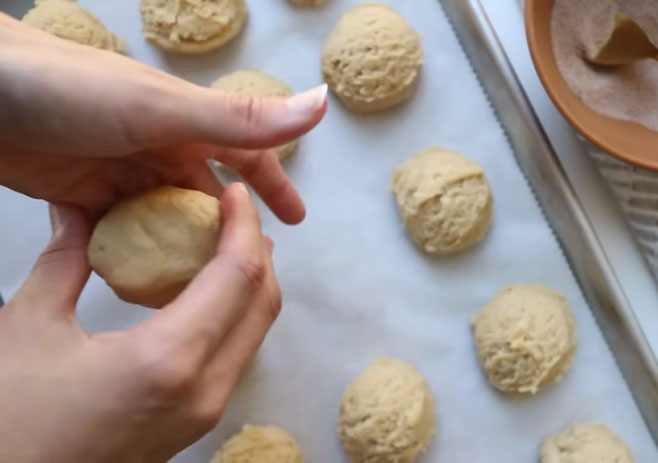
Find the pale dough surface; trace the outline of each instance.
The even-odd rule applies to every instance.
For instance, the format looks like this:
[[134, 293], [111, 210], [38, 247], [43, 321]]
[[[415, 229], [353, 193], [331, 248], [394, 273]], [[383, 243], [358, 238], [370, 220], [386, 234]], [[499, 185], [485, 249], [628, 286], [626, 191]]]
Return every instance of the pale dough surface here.
[[101, 21], [73, 0], [42, 0], [36, 2], [35, 6], [25, 14], [22, 20], [29, 25], [67, 40], [94, 47], [121, 53], [125, 51], [123, 43], [121, 39], [107, 30]]
[[577, 333], [572, 310], [566, 298], [558, 292], [543, 285], [531, 284], [517, 284], [505, 288], [498, 292], [478, 314], [472, 318], [472, 327], [477, 351], [481, 365], [492, 386], [501, 391], [514, 394], [535, 394], [546, 386], [559, 381], [572, 364], [577, 344]]
[[414, 243], [427, 253], [441, 255], [453, 254], [466, 250], [481, 241], [485, 235], [493, 216], [493, 197], [486, 177], [480, 164], [457, 153], [440, 148], [435, 147], [423, 151], [415, 155], [394, 171], [391, 183], [391, 189], [395, 196], [399, 211], [407, 231]]
[[351, 110], [365, 112], [382, 110], [396, 105], [407, 99], [415, 90], [423, 61], [423, 53], [419, 36], [403, 17], [387, 5], [376, 3], [364, 3], [358, 5], [343, 15], [326, 40], [322, 53], [322, 72], [325, 80], [344, 104]]
[[223, 445], [212, 458], [211, 463], [304, 463], [304, 458], [297, 444], [287, 431], [275, 426], [255, 426], [245, 425], [240, 433], [234, 436]]
[[436, 430], [436, 417], [434, 397], [427, 382], [418, 370], [405, 362], [393, 359], [384, 358], [375, 361], [353, 380], [345, 392], [340, 403], [339, 434], [345, 448], [352, 457], [355, 463], [412, 463], [429, 445]]
[[222, 46], [236, 36], [243, 28], [247, 18], [247, 6], [244, 0], [141, 0], [141, 11], [143, 27], [143, 33], [146, 39], [155, 45], [172, 52], [191, 54], [204, 53]]
[[[266, 73], [256, 70], [248, 69], [246, 70], [240, 70], [221, 77], [212, 84], [212, 88], [224, 91], [230, 93], [258, 98], [277, 97], [288, 97], [294, 94], [288, 85], [275, 77]], [[284, 160], [296, 151], [298, 144], [298, 140], [294, 140], [290, 142], [274, 149], [280, 161]]]
[[566, 428], [562, 431], [547, 438], [544, 443], [541, 450], [541, 463], [633, 463], [634, 459], [630, 450], [622, 440], [604, 424], [576, 424]]
[[88, 249], [88, 256], [91, 267], [114, 290], [118, 297], [128, 302], [155, 308], [159, 308], [173, 300], [216, 253], [220, 224], [220, 205], [217, 199], [201, 192], [167, 186], [155, 189], [123, 201], [112, 208], [96, 225]]

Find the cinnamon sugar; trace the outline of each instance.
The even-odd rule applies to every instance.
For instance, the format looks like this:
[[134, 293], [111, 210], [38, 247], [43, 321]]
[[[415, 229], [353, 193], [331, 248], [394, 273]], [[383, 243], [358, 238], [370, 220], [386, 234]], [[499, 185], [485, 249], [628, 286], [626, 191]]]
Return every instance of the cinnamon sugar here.
[[571, 90], [586, 104], [599, 113], [618, 119], [634, 121], [658, 132], [658, 60], [645, 60], [625, 66], [609, 68], [592, 65], [584, 59], [586, 53], [594, 54], [607, 41], [614, 27], [614, 12], [619, 10], [625, 13], [642, 27], [653, 43], [658, 45], [658, 0], [556, 0], [553, 8], [551, 29], [552, 33], [552, 44], [558, 68]]

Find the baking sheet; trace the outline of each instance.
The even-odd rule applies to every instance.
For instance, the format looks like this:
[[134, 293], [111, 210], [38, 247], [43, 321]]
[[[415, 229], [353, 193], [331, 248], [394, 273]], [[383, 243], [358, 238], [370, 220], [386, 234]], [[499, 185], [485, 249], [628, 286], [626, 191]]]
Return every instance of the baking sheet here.
[[[516, 164], [504, 136], [436, 0], [387, 1], [398, 9], [424, 37], [426, 64], [419, 90], [405, 106], [379, 115], [353, 115], [334, 100], [323, 124], [301, 142], [299, 153], [285, 166], [307, 202], [309, 214], [303, 225], [291, 228], [280, 224], [263, 207], [263, 227], [276, 241], [276, 265], [284, 296], [284, 310], [250, 371], [241, 383], [218, 428], [174, 460], [179, 463], [208, 461], [217, 446], [244, 423], [271, 423], [286, 427], [297, 439], [310, 462], [347, 462], [336, 436], [337, 403], [348, 381], [374, 358], [392, 355], [417, 365], [428, 379], [437, 398], [439, 428], [435, 441], [422, 462], [509, 463], [536, 461], [540, 442], [547, 435], [574, 421], [605, 421], [630, 444], [638, 462], [658, 461], [658, 453], [563, 257]], [[500, 287], [516, 282], [540, 282], [564, 292], [572, 302], [579, 329], [580, 342], [574, 367], [561, 383], [532, 398], [509, 399], [491, 390], [479, 371], [467, 321]], [[358, 1], [332, 0], [321, 9], [294, 9], [284, 1], [250, 0], [251, 16], [246, 31], [226, 49], [197, 58], [163, 56], [141, 40], [137, 0], [81, 1], [126, 39], [132, 56], [206, 86], [220, 74], [244, 67], [257, 67], [289, 82], [298, 91], [320, 83], [319, 56], [322, 42], [342, 11]], [[459, 150], [483, 163], [495, 194], [495, 220], [486, 241], [471, 252], [451, 259], [430, 259], [417, 252], [402, 230], [388, 185], [392, 169], [414, 153], [433, 144]], [[48, 236], [47, 213], [43, 204], [0, 189], [0, 212], [4, 224], [0, 250], [0, 292], [13, 295]], [[94, 276], [83, 294], [79, 311], [82, 324], [91, 332], [130, 326], [150, 313], [118, 302], [101, 281]], [[25, 1], [3, 0], [0, 9], [16, 13], [26, 9]]]

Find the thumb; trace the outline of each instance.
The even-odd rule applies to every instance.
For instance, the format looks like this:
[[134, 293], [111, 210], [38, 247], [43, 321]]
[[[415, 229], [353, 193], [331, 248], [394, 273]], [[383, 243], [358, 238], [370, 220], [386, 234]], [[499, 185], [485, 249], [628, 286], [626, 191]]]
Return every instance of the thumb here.
[[69, 205], [50, 205], [50, 214], [52, 229], [52, 238], [44, 252], [40, 255], [27, 280], [14, 298], [29, 306], [31, 310], [39, 310], [62, 313], [69, 313], [74, 311], [80, 294], [90, 274], [90, 270], [87, 260], [87, 247], [90, 235], [89, 226], [85, 217], [79, 209]]
[[141, 140], [150, 147], [187, 143], [209, 143], [231, 148], [254, 149], [269, 148], [283, 144], [304, 134], [317, 125], [325, 114], [328, 103], [326, 83], [308, 91], [286, 98], [252, 98], [247, 96], [228, 93], [213, 89], [196, 87], [193, 92], [186, 86], [170, 95], [172, 99], [166, 98], [151, 102], [158, 107], [153, 109], [153, 114], [157, 115], [156, 134], [151, 133], [150, 139]]

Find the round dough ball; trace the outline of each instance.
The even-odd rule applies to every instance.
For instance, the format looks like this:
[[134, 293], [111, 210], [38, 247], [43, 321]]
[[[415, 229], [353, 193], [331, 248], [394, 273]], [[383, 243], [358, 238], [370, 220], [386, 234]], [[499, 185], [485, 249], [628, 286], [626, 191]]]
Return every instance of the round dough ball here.
[[379, 111], [396, 105], [410, 97], [417, 85], [423, 58], [420, 38], [404, 18], [387, 5], [376, 3], [363, 3], [344, 14], [327, 39], [322, 54], [322, 71], [325, 80], [345, 105], [351, 110], [365, 112]]
[[284, 430], [278, 427], [270, 426], [253, 426], [245, 425], [241, 432], [230, 439], [217, 451], [210, 463], [304, 463], [304, 458], [294, 439]]
[[220, 209], [218, 200], [202, 192], [164, 186], [126, 200], [114, 206], [96, 225], [88, 249], [88, 256], [91, 267], [114, 290], [118, 297], [127, 302], [155, 308], [160, 308], [173, 300], [216, 253], [220, 226]]
[[574, 318], [569, 303], [563, 295], [545, 286], [534, 284], [520, 284], [507, 287], [497, 293], [472, 321], [472, 327], [480, 363], [490, 383], [500, 391], [515, 394], [534, 394], [549, 384], [559, 381], [572, 364], [577, 342], [577, 336]]
[[391, 189], [395, 196], [406, 230], [415, 244], [427, 253], [439, 255], [447, 255], [461, 252], [480, 242], [485, 235], [493, 216], [493, 199], [488, 182], [481, 166], [475, 161], [464, 157], [458, 153], [434, 147], [418, 153], [394, 171], [391, 184]]
[[165, 50], [178, 53], [193, 54], [204, 53], [222, 46], [233, 38], [242, 30], [247, 18], [247, 8], [245, 0], [141, 0], [141, 12], [144, 36], [151, 43]]
[[630, 451], [624, 442], [606, 426], [602, 424], [577, 424], [568, 427], [562, 431], [547, 438], [544, 443], [541, 450], [541, 463], [633, 463], [634, 459]]
[[118, 37], [107, 30], [101, 21], [77, 3], [71, 0], [43, 0], [36, 2], [36, 6], [27, 12], [22, 21], [29, 25], [64, 39], [93, 47], [122, 53], [125, 51], [123, 43]]
[[[249, 96], [255, 98], [282, 97], [288, 97], [293, 95], [292, 90], [283, 82], [275, 77], [260, 71], [254, 70], [240, 70], [218, 78], [212, 85], [212, 88], [235, 94]], [[280, 161], [284, 160], [297, 150], [298, 140], [294, 140], [275, 149], [277, 156]]]
[[412, 463], [429, 445], [436, 429], [436, 420], [434, 399], [431, 391], [423, 376], [413, 367], [401, 361], [393, 359], [379, 359], [373, 363], [354, 379], [343, 395], [340, 406], [339, 435], [345, 448], [356, 463], [372, 463], [385, 462]]

